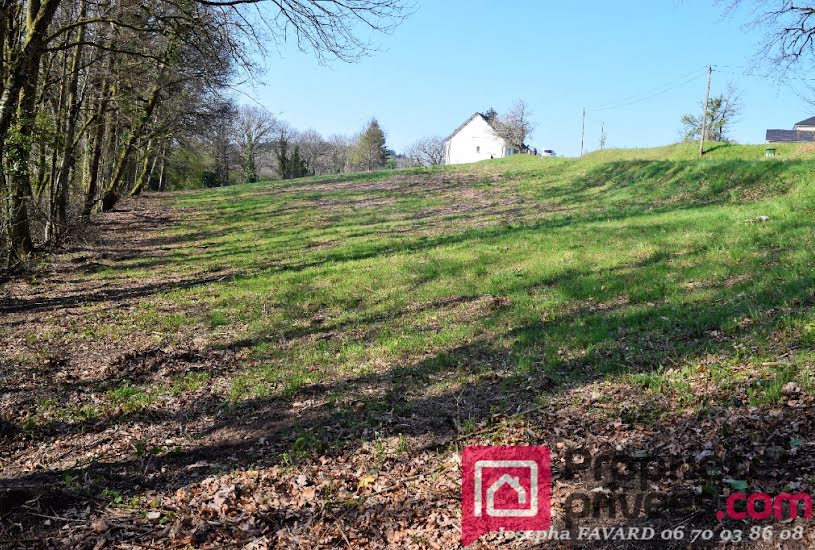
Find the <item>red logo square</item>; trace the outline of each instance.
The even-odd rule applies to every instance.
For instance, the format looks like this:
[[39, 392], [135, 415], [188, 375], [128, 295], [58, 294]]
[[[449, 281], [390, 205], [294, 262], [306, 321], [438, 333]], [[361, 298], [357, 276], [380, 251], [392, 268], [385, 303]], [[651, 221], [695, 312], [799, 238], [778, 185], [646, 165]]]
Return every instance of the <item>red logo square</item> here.
[[549, 448], [541, 446], [505, 446], [489, 447], [465, 447], [462, 457], [462, 545], [469, 545], [484, 533], [498, 530], [523, 531], [547, 531], [551, 524], [551, 469]]

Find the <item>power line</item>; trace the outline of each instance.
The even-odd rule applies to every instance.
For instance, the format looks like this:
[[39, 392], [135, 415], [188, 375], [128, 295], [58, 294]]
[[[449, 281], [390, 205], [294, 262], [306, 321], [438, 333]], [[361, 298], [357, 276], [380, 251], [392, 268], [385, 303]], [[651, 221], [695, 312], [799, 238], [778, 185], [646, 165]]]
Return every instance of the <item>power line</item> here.
[[644, 96], [633, 95], [623, 99], [619, 102], [615, 104], [607, 104], [602, 106], [591, 108], [584, 108], [582, 118], [580, 156], [583, 156], [584, 151], [586, 114], [589, 112], [596, 112], [612, 110], [621, 108], [640, 103], [680, 88], [698, 80], [709, 74], [713, 71], [712, 66], [705, 66], [704, 72], [700, 72], [698, 69], [684, 75], [675, 80], [655, 89], [651, 92]]
[[695, 75], [674, 85], [673, 84], [664, 86], [657, 91], [648, 95], [639, 97], [630, 101], [622, 100], [621, 103], [587, 109], [588, 112], [596, 112], [617, 109], [640, 103], [683, 87], [704, 77], [707, 75], [707, 67], [704, 72], [696, 72]]
[[[729, 69], [725, 66], [719, 66], [721, 67], [725, 67], [724, 70], [718, 69], [715, 71], [721, 73], [740, 77], [755, 78], [765, 80], [773, 78], [771, 75], [754, 72], [753, 70], [742, 67], [733, 67], [733, 69], [739, 69], [744, 68], [744, 71], [740, 71]], [[809, 82], [815, 82], [815, 78], [808, 78], [802, 77], [781, 75], [775, 79], [781, 84], [792, 81]]]
[[648, 95], [652, 93], [660, 91], [667, 87], [673, 86], [680, 83], [688, 78], [698, 74], [701, 69], [697, 69], [682, 75], [671, 81], [662, 85], [641, 93], [638, 93], [622, 98], [616, 102], [602, 105], [592, 108], [592, 110], [600, 110], [605, 109], [609, 106], [634, 100], [641, 98], [643, 94]]

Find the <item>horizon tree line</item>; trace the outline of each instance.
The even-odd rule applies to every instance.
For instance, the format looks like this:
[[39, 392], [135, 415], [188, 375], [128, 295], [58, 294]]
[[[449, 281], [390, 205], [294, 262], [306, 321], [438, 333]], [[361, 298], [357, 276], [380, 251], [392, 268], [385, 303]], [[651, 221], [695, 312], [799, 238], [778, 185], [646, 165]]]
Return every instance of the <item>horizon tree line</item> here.
[[314, 129], [300, 131], [259, 105], [236, 105], [230, 100], [216, 113], [212, 125], [193, 140], [176, 149], [169, 161], [171, 166], [166, 183], [171, 188], [209, 187], [229, 185], [233, 183], [252, 183], [264, 179], [289, 179], [313, 175], [336, 174], [379, 169], [390, 166], [400, 156], [386, 146], [386, 135], [376, 118], [372, 118], [358, 134], [350, 136], [342, 135], [323, 136]]

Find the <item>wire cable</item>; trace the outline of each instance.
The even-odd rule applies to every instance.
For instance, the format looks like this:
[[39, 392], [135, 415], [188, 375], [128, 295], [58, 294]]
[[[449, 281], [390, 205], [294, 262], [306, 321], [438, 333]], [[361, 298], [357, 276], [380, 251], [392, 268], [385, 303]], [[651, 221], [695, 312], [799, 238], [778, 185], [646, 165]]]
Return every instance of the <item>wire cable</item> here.
[[707, 72], [707, 66], [704, 72], [695, 71], [689, 74], [695, 75], [687, 79], [688, 75], [683, 76], [684, 80], [672, 82], [655, 89], [654, 92], [644, 96], [630, 96], [615, 104], [609, 104], [602, 106], [586, 109], [587, 112], [595, 112], [612, 110], [629, 106], [642, 102], [678, 89], [698, 80], [706, 76]]

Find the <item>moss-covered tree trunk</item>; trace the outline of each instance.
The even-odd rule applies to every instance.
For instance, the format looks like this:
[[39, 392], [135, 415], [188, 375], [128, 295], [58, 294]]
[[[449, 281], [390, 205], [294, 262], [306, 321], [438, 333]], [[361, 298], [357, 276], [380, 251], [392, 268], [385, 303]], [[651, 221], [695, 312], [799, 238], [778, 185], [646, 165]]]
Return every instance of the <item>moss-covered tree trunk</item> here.
[[17, 117], [11, 140], [7, 141], [8, 183], [10, 195], [9, 206], [9, 256], [6, 264], [11, 265], [24, 259], [34, 250], [28, 212], [28, 204], [32, 195], [30, 176], [30, 158], [32, 147], [31, 137], [34, 131], [36, 89], [38, 81], [40, 56], [38, 55], [31, 60], [30, 77], [20, 91]]
[[160, 98], [161, 85], [159, 84], [163, 71], [159, 70], [157, 81], [153, 86], [141, 116], [132, 129], [128, 138], [118, 157], [114, 166], [113, 173], [103, 192], [101, 202], [101, 211], [111, 211], [119, 199], [120, 185], [127, 169], [132, 153], [149, 122]]
[[[59, 243], [64, 233], [67, 222], [67, 216], [70, 176], [73, 172], [75, 161], [75, 153], [76, 145], [75, 141], [77, 122], [80, 114], [81, 98], [78, 92], [79, 79], [82, 60], [86, 26], [82, 25], [77, 32], [77, 42], [71, 62], [69, 79], [67, 85], [67, 117], [64, 130], [64, 141], [60, 164], [57, 174], [52, 197], [48, 228], [47, 239], [55, 243]], [[82, 0], [80, 7], [80, 18], [84, 19], [87, 13], [87, 0]]]
[[[9, 197], [8, 228], [7, 232], [9, 243], [6, 264], [12, 265], [26, 258], [33, 250], [27, 203], [31, 195], [31, 187], [29, 163], [32, 145], [31, 140], [34, 122], [37, 85], [39, 76], [39, 68], [48, 28], [61, 0], [31, 0], [28, 6], [25, 37], [22, 47], [9, 66], [0, 100], [0, 166], [5, 161], [8, 168], [6, 184]], [[9, 140], [12, 123], [16, 119], [13, 139]]]
[[149, 140], [146, 149], [141, 168], [138, 174], [136, 182], [129, 196], [136, 196], [140, 195], [149, 180], [152, 173], [151, 166], [155, 166], [155, 160], [151, 164], [152, 152], [152, 140]]

